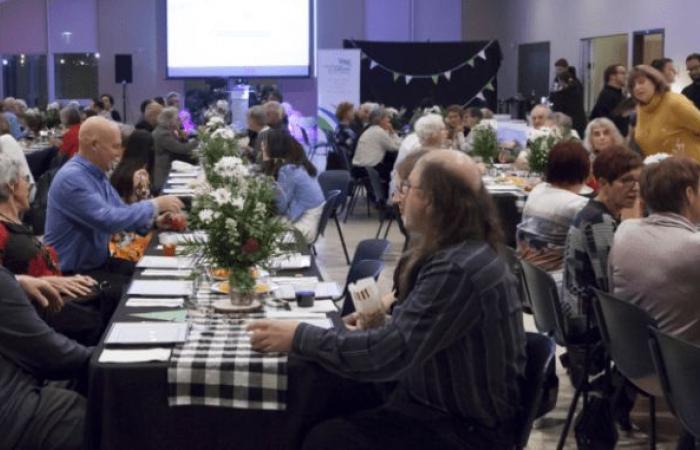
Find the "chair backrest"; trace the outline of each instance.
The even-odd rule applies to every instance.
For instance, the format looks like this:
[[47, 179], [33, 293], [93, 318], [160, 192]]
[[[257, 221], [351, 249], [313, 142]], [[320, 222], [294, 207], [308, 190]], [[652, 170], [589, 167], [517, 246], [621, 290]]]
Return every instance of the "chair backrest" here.
[[346, 170], [327, 170], [318, 175], [318, 181], [327, 200], [330, 192], [336, 190], [340, 191], [340, 194], [337, 200], [335, 207], [339, 207], [344, 204], [347, 199], [352, 178], [350, 172]]
[[651, 336], [649, 343], [655, 367], [666, 399], [675, 415], [679, 418], [685, 429], [697, 439], [700, 439], [700, 381], [700, 346], [691, 344], [654, 328], [650, 328]]
[[638, 306], [601, 291], [596, 290], [597, 300], [593, 304], [601, 337], [611, 357], [622, 374], [629, 379], [636, 379], [653, 375], [655, 371], [648, 343], [648, 326], [656, 327], [656, 323], [650, 315]]
[[343, 170], [344, 169], [348, 171], [351, 171], [352, 165], [348, 151], [350, 151], [341, 145], [334, 145], [334, 149], [340, 157], [340, 161], [343, 166]]
[[556, 284], [550, 274], [526, 261], [521, 261], [521, 265], [525, 282], [525, 286], [530, 300], [534, 318], [537, 329], [541, 332], [552, 336], [557, 344], [564, 346], [566, 345], [566, 335], [564, 325], [564, 320]]
[[340, 190], [334, 190], [329, 192], [326, 198], [326, 202], [324, 203], [321, 216], [319, 221], [316, 235], [312, 243], [315, 243], [319, 236], [323, 235], [324, 233], [329, 219], [336, 206], [337, 199], [340, 194]]
[[372, 277], [376, 280], [378, 279], [384, 266], [383, 261], [373, 260], [359, 260], [351, 265], [346, 281], [344, 292], [344, 300], [341, 313], [342, 317], [355, 311], [354, 305], [348, 293], [348, 285], [364, 278]]
[[382, 205], [386, 204], [386, 197], [382, 183], [381, 179], [378, 172], [374, 168], [370, 167], [365, 167], [370, 182], [369, 185], [372, 191], [372, 193], [378, 205]]
[[357, 246], [352, 260], [351, 267], [360, 261], [365, 260], [382, 260], [384, 255], [390, 246], [390, 242], [385, 239], [367, 239], [361, 241]]
[[545, 381], [554, 368], [556, 346], [552, 339], [544, 335], [527, 332], [526, 337], [526, 353], [527, 359], [524, 379], [521, 385], [521, 399], [522, 411], [518, 423], [518, 428], [516, 432], [516, 448], [521, 449], [525, 448], [527, 444], [534, 420], [538, 417], [538, 413], [543, 395]]

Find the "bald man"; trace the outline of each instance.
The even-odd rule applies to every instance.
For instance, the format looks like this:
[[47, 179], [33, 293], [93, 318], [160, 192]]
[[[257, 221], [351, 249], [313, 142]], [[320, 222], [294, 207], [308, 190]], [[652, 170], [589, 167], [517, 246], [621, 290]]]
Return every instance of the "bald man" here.
[[129, 277], [132, 269], [120, 260], [111, 260], [108, 245], [112, 234], [121, 231], [133, 231], [144, 234], [150, 230], [159, 212], [179, 212], [183, 204], [175, 197], [165, 196], [128, 205], [124, 203], [110, 183], [107, 174], [115, 165], [122, 154], [121, 137], [118, 126], [113, 122], [101, 117], [91, 117], [84, 122], [79, 131], [79, 153], [61, 168], [54, 179], [49, 190], [45, 241], [58, 252], [62, 273], [89, 273], [97, 271], [107, 271], [115, 265], [119, 265], [118, 271]]
[[531, 127], [535, 129], [539, 129], [546, 126], [547, 121], [551, 118], [552, 112], [550, 108], [544, 105], [539, 104], [534, 107], [531, 111], [530, 115], [530, 119]]
[[253, 349], [265, 352], [289, 352], [311, 360], [333, 373], [358, 382], [391, 382], [389, 391], [376, 408], [376, 399], [367, 399], [366, 409], [317, 424], [305, 438], [303, 449], [327, 449], [329, 442], [340, 443], [343, 449], [423, 448], [457, 449], [470, 448], [504, 449], [513, 447], [515, 422], [521, 401], [520, 386], [525, 364], [525, 343], [521, 307], [515, 281], [498, 253], [500, 232], [494, 207], [481, 182], [479, 170], [469, 157], [452, 149], [423, 155], [403, 186], [405, 228], [420, 237], [404, 260], [398, 278], [398, 299], [389, 319], [381, 326], [368, 330], [363, 330], [357, 315], [345, 317], [345, 326], [327, 329], [292, 321], [261, 320], [249, 324]]

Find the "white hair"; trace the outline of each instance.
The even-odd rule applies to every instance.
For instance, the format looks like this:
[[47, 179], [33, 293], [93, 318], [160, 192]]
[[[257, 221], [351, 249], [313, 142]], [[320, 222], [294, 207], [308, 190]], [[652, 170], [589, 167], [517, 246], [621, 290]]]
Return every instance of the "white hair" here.
[[173, 129], [177, 127], [179, 118], [179, 113], [176, 107], [165, 107], [160, 113], [157, 120], [157, 125], [169, 129]]
[[438, 114], [427, 114], [427, 115], [420, 117], [416, 122], [414, 126], [415, 132], [419, 139], [422, 145], [426, 145], [427, 142], [436, 140], [446, 128], [443, 117]]
[[593, 153], [592, 136], [594, 128], [606, 128], [609, 130], [614, 142], [614, 145], [624, 145], [625, 141], [617, 127], [610, 119], [604, 117], [600, 117], [590, 121], [587, 126], [585, 132], [583, 142], [584, 147], [591, 153]]
[[283, 108], [282, 104], [276, 101], [268, 101], [262, 105], [266, 113], [276, 113], [281, 120], [285, 114], [284, 106]]
[[249, 118], [259, 125], [264, 126], [266, 122], [266, 118], [265, 109], [260, 105], [255, 105], [248, 110], [246, 114], [247, 118]]
[[16, 182], [19, 177], [28, 173], [28, 166], [22, 149], [15, 139], [10, 135], [4, 135], [0, 137], [0, 202], [5, 202], [10, 198], [9, 184]]

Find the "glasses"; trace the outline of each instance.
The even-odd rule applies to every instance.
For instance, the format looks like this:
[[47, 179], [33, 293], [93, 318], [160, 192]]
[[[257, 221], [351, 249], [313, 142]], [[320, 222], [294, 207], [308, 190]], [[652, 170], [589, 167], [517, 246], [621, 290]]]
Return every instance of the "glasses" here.
[[422, 188], [418, 186], [412, 186], [409, 180], [405, 180], [401, 182], [400, 187], [400, 193], [403, 195], [407, 195], [409, 190], [412, 189], [417, 189], [421, 190]]
[[624, 185], [626, 187], [630, 187], [634, 185], [635, 184], [639, 183], [639, 178], [632, 176], [627, 176], [625, 177], [619, 178], [617, 181]]

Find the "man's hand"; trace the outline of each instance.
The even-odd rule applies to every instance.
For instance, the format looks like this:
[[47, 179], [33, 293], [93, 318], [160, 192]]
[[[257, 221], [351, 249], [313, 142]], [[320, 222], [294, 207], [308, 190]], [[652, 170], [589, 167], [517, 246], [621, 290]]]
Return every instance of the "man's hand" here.
[[165, 196], [160, 196], [153, 199], [153, 200], [158, 208], [158, 213], [170, 212], [175, 213], [179, 213], [184, 206], [182, 202], [178, 197], [174, 196], [167, 195]]
[[58, 276], [42, 277], [47, 281], [64, 297], [74, 297], [74, 298], [86, 296], [92, 293], [94, 287], [98, 282], [89, 276], [78, 275], [66, 277]]
[[246, 329], [251, 333], [250, 337], [252, 348], [257, 351], [262, 352], [287, 352], [291, 351], [294, 334], [299, 324], [297, 321], [279, 320], [256, 320], [248, 325]]
[[18, 275], [16, 278], [22, 288], [30, 299], [43, 308], [47, 308], [50, 312], [57, 312], [61, 310], [64, 303], [58, 290], [52, 286], [50, 282], [41, 278], [38, 278], [25, 275]]

